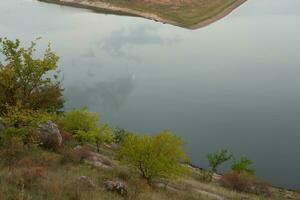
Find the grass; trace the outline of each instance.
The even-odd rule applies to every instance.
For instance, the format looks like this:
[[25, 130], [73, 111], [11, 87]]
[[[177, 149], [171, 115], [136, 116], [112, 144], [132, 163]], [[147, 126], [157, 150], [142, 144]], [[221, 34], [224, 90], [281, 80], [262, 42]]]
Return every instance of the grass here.
[[[238, 0], [188, 0], [179, 2], [171, 3], [145, 3], [145, 1], [135, 0], [125, 1], [127, 0], [110, 0], [106, 1], [112, 4], [144, 12], [156, 14], [162, 18], [168, 20], [178, 23], [179, 26], [190, 27], [206, 20], [215, 16], [231, 5]], [[91, 0], [94, 1], [99, 1], [97, 0]]]
[[[229, 8], [235, 9], [236, 5], [243, 2], [243, 0], [86, 0], [88, 1], [78, 0], [65, 1], [63, 0], [38, 0], [41, 1], [77, 7], [82, 7], [91, 9], [97, 12], [115, 14], [120, 15], [137, 16], [141, 16], [147, 18], [153, 19], [153, 15], [158, 16], [154, 19], [164, 23], [168, 23], [186, 28], [197, 28], [208, 24], [219, 19], [229, 13], [226, 9]], [[98, 6], [93, 3], [107, 3], [112, 6]], [[116, 9], [112, 7], [122, 8], [122, 10]], [[226, 10], [223, 14], [222, 12]]]
[[[140, 200], [157, 199], [163, 200], [179, 198], [184, 200], [203, 199], [207, 199], [198, 194], [191, 194], [184, 192], [172, 192], [165, 190], [150, 188], [147, 183], [129, 170], [125, 168], [120, 168], [112, 170], [104, 170], [90, 165], [83, 162], [61, 162], [64, 160], [62, 154], [39, 149], [28, 152], [12, 166], [8, 167], [3, 161], [0, 165], [0, 200], [7, 200], [89, 200], [120, 200], [124, 198], [114, 193], [106, 191], [102, 184], [107, 180], [125, 179], [129, 189], [129, 195], [127, 199], [133, 200], [138, 199]], [[97, 186], [92, 188], [89, 184], [79, 182], [78, 177], [85, 176]], [[126, 177], [123, 173], [127, 173]]]
[[[180, 180], [169, 182], [167, 188], [150, 187], [145, 180], [141, 179], [137, 173], [124, 166], [118, 166], [110, 170], [106, 170], [90, 165], [78, 160], [66, 162], [65, 155], [58, 152], [53, 152], [39, 148], [24, 151], [22, 156], [11, 165], [9, 166], [2, 160], [0, 163], [0, 199], [3, 200], [99, 200], [122, 200], [124, 198], [115, 193], [109, 192], [104, 189], [104, 182], [108, 180], [121, 180], [127, 183], [128, 189], [128, 200], [166, 200], [171, 199], [194, 200], [212, 200], [218, 197], [223, 197], [227, 199], [241, 199], [262, 200], [268, 198], [234, 191], [221, 187], [214, 183], [210, 183], [199, 181], [196, 173], [193, 172], [188, 174]], [[83, 182], [78, 181], [80, 176], [86, 176], [93, 184], [93, 186]], [[103, 148], [101, 152], [107, 152], [112, 151], [107, 148]], [[107, 158], [112, 159], [111, 154], [107, 154]]]

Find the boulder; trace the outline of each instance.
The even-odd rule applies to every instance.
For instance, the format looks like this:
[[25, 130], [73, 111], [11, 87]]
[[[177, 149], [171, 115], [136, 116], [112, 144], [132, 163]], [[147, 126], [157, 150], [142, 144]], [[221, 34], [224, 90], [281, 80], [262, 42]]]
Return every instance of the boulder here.
[[43, 143], [47, 145], [55, 145], [53, 144], [60, 146], [62, 143], [62, 137], [59, 130], [57, 125], [51, 121], [46, 121], [48, 122], [41, 123], [39, 126], [38, 132], [39, 132], [41, 138]]
[[127, 196], [128, 191], [127, 187], [125, 183], [120, 181], [106, 181], [104, 184], [105, 189], [109, 191], [115, 192], [121, 195], [122, 196]]

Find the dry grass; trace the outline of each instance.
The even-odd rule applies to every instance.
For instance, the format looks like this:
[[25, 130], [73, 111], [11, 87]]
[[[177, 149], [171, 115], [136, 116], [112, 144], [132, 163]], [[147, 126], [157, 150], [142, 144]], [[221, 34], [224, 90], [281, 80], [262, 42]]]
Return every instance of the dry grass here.
[[[237, 1], [238, 0], [177, 0], [173, 1], [169, 0], [128, 0], [130, 1], [122, 0], [110, 0], [106, 2], [108, 2], [112, 4], [148, 13], [152, 13], [157, 15], [164, 19], [176, 22], [181, 26], [186, 27], [190, 27], [215, 16], [224, 10]], [[100, 0], [91, 0], [94, 1], [102, 1]], [[106, 0], [101, 0], [105, 2]]]
[[[224, 198], [237, 200], [241, 199], [262, 200], [267, 198], [249, 194], [236, 192], [232, 190], [221, 187], [214, 183], [200, 182], [193, 173], [179, 181], [168, 182], [167, 187], [150, 187], [145, 180], [141, 179], [137, 173], [126, 167], [120, 166], [116, 166], [110, 171], [104, 170], [79, 161], [79, 159], [71, 160], [71, 162], [61, 162], [66, 159], [64, 155], [59, 152], [52, 152], [40, 149], [36, 149], [35, 151], [29, 152], [14, 162], [13, 166], [8, 167], [7, 162], [0, 162], [0, 199], [3, 200], [99, 200], [120, 200], [125, 199], [116, 193], [106, 191], [104, 188], [104, 182], [108, 180], [121, 180], [126, 183], [128, 190], [128, 200], [167, 200], [171, 199], [190, 200], [210, 200]], [[85, 176], [92, 184], [82, 181], [78, 181], [80, 176]], [[278, 194], [271, 199], [282, 199], [284, 193]], [[76, 156], [82, 157], [81, 153], [75, 152]]]

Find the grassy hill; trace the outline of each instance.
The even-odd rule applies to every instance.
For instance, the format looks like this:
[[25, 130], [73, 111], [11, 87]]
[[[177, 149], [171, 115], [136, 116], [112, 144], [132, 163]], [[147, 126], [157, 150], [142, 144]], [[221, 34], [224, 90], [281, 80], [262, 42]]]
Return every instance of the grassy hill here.
[[[193, 172], [177, 180], [159, 183], [151, 186], [134, 171], [125, 166], [119, 165], [118, 161], [114, 159], [114, 151], [112, 147], [106, 146], [102, 146], [99, 154], [95, 152], [94, 146], [85, 146], [76, 150], [68, 149], [56, 151], [51, 151], [39, 148], [30, 149], [23, 151], [21, 156], [11, 165], [5, 164], [2, 159], [0, 166], [0, 199], [3, 200], [104, 200], [120, 200], [124, 199], [135, 200], [167, 200], [171, 199], [190, 200], [217, 200], [226, 199], [239, 200], [243, 199], [256, 200], [270, 199], [279, 200], [286, 199], [287, 191], [274, 190], [272, 198], [265, 197], [264, 195], [256, 195], [237, 192], [220, 186], [216, 180], [211, 182], [205, 182], [200, 178], [202, 171], [194, 169]], [[122, 196], [116, 191], [108, 191], [105, 187], [105, 181], [118, 181], [126, 184], [127, 192], [127, 196]], [[93, 156], [101, 159], [104, 164], [100, 165], [93, 161]]]
[[88, 8], [100, 12], [109, 12], [119, 14], [125, 14], [139, 16], [146, 18], [187, 28], [198, 28], [209, 24], [220, 19], [245, 2], [247, 0], [87, 0], [40, 0], [40, 1], [53, 3], [71, 6]]

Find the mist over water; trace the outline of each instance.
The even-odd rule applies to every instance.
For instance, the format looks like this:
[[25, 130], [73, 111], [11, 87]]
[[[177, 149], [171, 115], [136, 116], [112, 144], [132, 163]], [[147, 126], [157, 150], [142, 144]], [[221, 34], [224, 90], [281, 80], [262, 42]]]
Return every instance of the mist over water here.
[[67, 108], [86, 106], [91, 110], [101, 113], [101, 121], [139, 132], [156, 133], [168, 127], [185, 139], [192, 162], [202, 167], [207, 167], [206, 154], [225, 148], [233, 152], [236, 156], [245, 155], [252, 159], [258, 176], [279, 185], [300, 190], [300, 161], [299, 157], [300, 147], [300, 38], [300, 0], [250, 0], [225, 18], [207, 27], [196, 30], [189, 30], [138, 18], [94, 13], [87, 10], [70, 8], [27, 0], [1, 0], [0, 5], [0, 37], [19, 38], [26, 44], [38, 37], [42, 37], [40, 43], [43, 48], [50, 41], [55, 52], [61, 57], [60, 64], [67, 103]]

